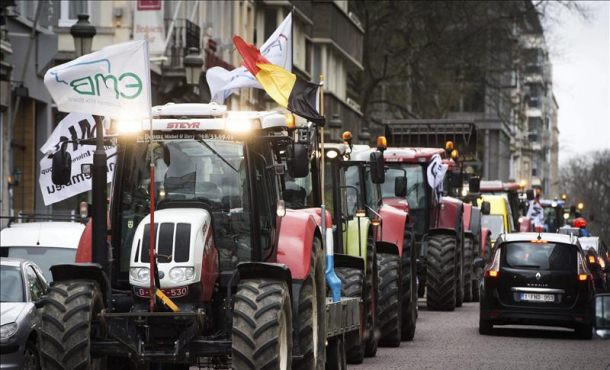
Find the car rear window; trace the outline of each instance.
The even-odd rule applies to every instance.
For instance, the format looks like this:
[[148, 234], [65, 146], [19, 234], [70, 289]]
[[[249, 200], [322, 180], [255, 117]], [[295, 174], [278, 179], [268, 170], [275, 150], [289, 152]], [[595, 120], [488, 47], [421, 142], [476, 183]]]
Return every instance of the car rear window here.
[[577, 269], [577, 250], [575, 246], [567, 244], [553, 243], [542, 243], [516, 242], [502, 245], [503, 252], [502, 265], [506, 267], [516, 268], [557, 271], [572, 271]]

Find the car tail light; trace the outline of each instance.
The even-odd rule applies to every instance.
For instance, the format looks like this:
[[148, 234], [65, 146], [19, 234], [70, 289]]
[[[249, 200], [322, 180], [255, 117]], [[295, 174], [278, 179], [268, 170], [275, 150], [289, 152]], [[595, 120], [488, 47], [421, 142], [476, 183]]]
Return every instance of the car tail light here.
[[582, 256], [580, 255], [582, 254], [578, 254], [577, 265], [578, 272], [577, 270], [578, 277], [578, 281], [587, 281], [591, 275], [590, 275], [589, 271], [586, 266]]
[[602, 257], [598, 257], [598, 262], [602, 269], [606, 268], [605, 267], [605, 262], [603, 258]]
[[499, 277], [500, 263], [500, 249], [498, 248], [495, 252], [492, 264], [486, 269], [485, 274], [486, 277], [496, 278]]
[[591, 264], [597, 263], [596, 262], [595, 256], [591, 255], [588, 255], [588, 262]]

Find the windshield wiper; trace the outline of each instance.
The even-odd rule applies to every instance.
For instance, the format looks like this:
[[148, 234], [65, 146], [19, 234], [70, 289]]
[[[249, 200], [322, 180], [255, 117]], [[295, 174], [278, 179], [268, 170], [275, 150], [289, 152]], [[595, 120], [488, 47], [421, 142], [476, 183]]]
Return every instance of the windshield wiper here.
[[236, 172], [238, 172], [238, 170], [234, 167], [221, 155], [216, 151], [207, 143], [203, 140], [199, 140], [197, 141], [203, 144], [214, 154], [218, 157], [226, 164], [232, 169]]

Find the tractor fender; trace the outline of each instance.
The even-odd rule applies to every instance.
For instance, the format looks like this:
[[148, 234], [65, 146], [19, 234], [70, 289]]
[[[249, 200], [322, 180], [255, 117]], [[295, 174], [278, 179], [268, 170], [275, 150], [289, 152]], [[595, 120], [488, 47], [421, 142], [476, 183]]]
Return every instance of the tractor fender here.
[[395, 255], [400, 255], [401, 249], [396, 245], [395, 244], [383, 241], [377, 241], [376, 244], [376, 252], [379, 253], [383, 253]]
[[383, 204], [386, 204], [393, 207], [408, 213], [409, 211], [409, 207], [408, 202], [405, 198], [393, 197], [389, 197], [387, 198], [383, 198], [382, 200]]
[[364, 271], [365, 269], [365, 263], [363, 258], [356, 256], [349, 255], [343, 254], [335, 254], [334, 257], [335, 267], [346, 267], [355, 268]]
[[381, 236], [378, 240], [398, 246], [398, 254], [402, 257], [402, 249], [404, 238], [404, 232], [408, 214], [404, 211], [385, 204], [380, 207], [378, 214], [379, 213], [382, 219], [381, 229]]
[[54, 265], [50, 267], [53, 279], [53, 283], [61, 281], [72, 280], [91, 280], [97, 282], [103, 295], [106, 307], [110, 307], [110, 300], [112, 299], [111, 284], [106, 274], [103, 270], [101, 265], [96, 263], [76, 263], [72, 264], [64, 264]]
[[277, 250], [277, 262], [287, 266], [291, 274], [293, 280], [304, 280], [309, 273], [311, 265], [311, 255], [314, 238], [318, 237], [322, 240], [320, 230], [316, 221], [311, 213], [300, 210], [288, 210], [282, 220], [279, 230], [279, 234]]
[[[300, 212], [304, 212], [312, 215], [317, 225], [320, 227], [322, 226], [321, 223], [322, 219], [321, 212], [321, 208], [307, 208], [303, 209], [299, 209]], [[326, 228], [331, 228], [332, 226], [332, 217], [329, 211], [326, 211], [326, 225], [325, 223]]]
[[292, 278], [290, 270], [285, 264], [278, 263], [256, 262], [242, 262], [237, 265], [239, 280], [261, 278], [270, 278], [285, 281], [290, 290], [290, 295], [292, 299]]
[[480, 252], [480, 256], [484, 258], [487, 256], [485, 249], [487, 242], [491, 236], [491, 232], [488, 228], [482, 227], [481, 226], [481, 232], [480, 245], [481, 249]]
[[436, 229], [450, 229], [457, 230], [460, 219], [463, 213], [463, 202], [455, 198], [451, 197], [443, 197], [440, 201], [439, 212], [437, 220]]
[[466, 231], [471, 231], [471, 221], [472, 209], [472, 205], [464, 202], [463, 207], [463, 215], [462, 219], [463, 225], [463, 230]]

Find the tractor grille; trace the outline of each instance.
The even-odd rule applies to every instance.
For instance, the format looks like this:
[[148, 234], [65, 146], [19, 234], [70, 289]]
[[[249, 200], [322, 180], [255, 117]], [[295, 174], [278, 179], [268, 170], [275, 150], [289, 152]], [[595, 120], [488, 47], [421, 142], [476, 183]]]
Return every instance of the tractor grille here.
[[[156, 245], [156, 250], [158, 257], [158, 263], [183, 262], [189, 262], [190, 246], [191, 224], [187, 223], [155, 223], [154, 226]], [[149, 257], [148, 252], [150, 236], [150, 224], [145, 224], [142, 239], [138, 241], [138, 249], [141, 244], [140, 262], [149, 263]]]

